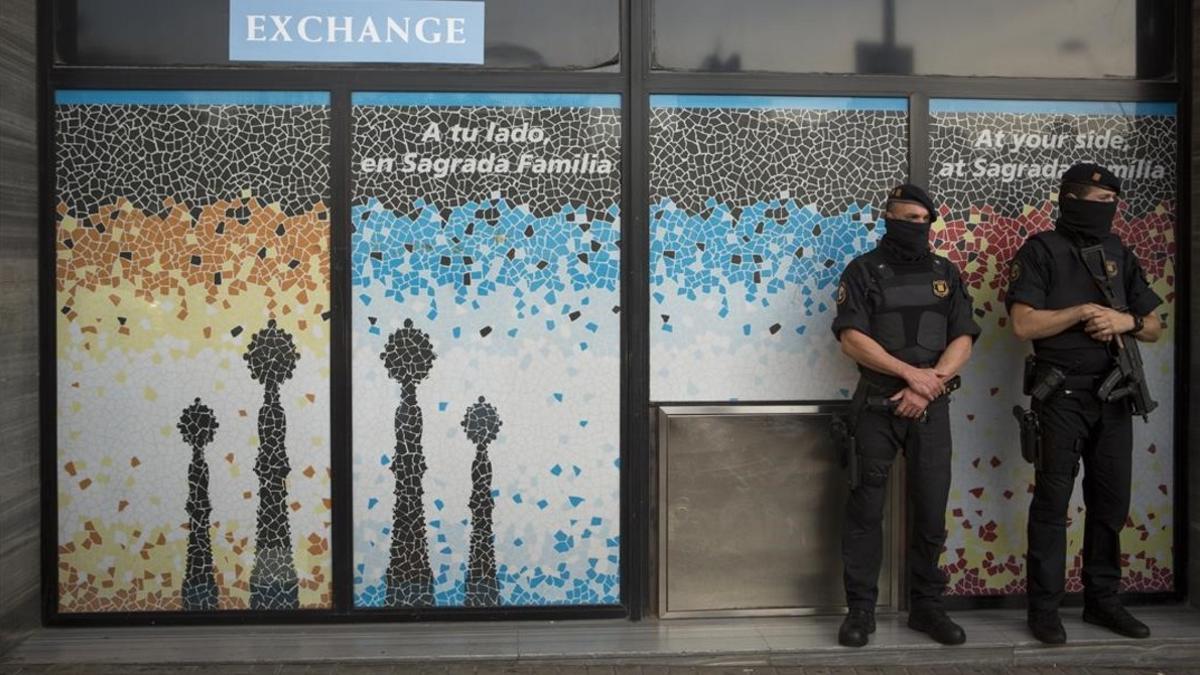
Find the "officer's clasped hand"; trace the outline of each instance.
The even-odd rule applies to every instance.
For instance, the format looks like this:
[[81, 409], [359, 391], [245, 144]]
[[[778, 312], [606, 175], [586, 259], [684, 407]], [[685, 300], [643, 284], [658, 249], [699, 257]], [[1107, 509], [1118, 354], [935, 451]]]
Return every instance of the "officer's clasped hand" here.
[[922, 397], [911, 389], [906, 387], [891, 397], [892, 400], [897, 402], [894, 413], [897, 416], [912, 419], [920, 418], [924, 413], [931, 400]]
[[1090, 310], [1086, 319], [1084, 327], [1089, 336], [1098, 341], [1110, 341], [1116, 336], [1132, 330], [1135, 324], [1134, 319], [1132, 315], [1099, 305], [1090, 304], [1086, 306]]
[[934, 399], [944, 393], [944, 387], [942, 379], [934, 369], [928, 368], [912, 368], [905, 374], [904, 378], [909, 388], [922, 397], [928, 400]]

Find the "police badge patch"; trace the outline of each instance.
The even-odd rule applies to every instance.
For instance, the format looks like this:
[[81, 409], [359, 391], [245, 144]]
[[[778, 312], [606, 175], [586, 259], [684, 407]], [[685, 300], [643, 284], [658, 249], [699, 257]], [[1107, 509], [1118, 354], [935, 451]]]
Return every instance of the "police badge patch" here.
[[941, 279], [933, 281], [932, 286], [934, 295], [939, 298], [946, 298], [949, 294], [949, 286], [947, 282]]
[[1020, 263], [1014, 260], [1010, 265], [1009, 274], [1009, 278], [1010, 282], [1014, 282], [1018, 280], [1021, 274], [1021, 270]]
[[1105, 260], [1105, 271], [1109, 278], [1115, 278], [1118, 274], [1118, 267], [1115, 261], [1111, 260]]
[[839, 283], [836, 296], [836, 301], [838, 305], [843, 305], [847, 298], [847, 290], [844, 282]]

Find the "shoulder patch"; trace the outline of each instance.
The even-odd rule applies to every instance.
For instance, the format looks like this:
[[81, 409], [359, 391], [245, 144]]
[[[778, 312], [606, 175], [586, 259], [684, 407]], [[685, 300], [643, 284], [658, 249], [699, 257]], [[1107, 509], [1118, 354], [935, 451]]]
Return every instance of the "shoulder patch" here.
[[937, 279], [932, 282], [932, 289], [935, 296], [939, 298], [944, 298], [948, 296], [950, 291], [949, 283], [943, 279]]
[[1020, 277], [1022, 269], [1019, 261], [1014, 260], [1010, 263], [1008, 276], [1010, 282], [1016, 282]]
[[844, 304], [847, 299], [848, 294], [845, 282], [840, 282], [837, 289], [836, 298], [836, 303], [840, 305]]

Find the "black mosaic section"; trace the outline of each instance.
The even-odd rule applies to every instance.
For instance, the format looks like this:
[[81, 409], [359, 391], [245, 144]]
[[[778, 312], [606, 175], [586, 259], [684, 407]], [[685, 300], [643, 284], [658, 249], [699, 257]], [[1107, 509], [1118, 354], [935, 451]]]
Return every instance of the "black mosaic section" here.
[[188, 496], [186, 507], [189, 523], [185, 574], [182, 586], [182, 598], [184, 609], [190, 611], [217, 610], [219, 593], [215, 575], [211, 534], [211, 517], [212, 507], [209, 488], [210, 471], [204, 456], [205, 447], [211, 443], [219, 426], [212, 409], [202, 404], [197, 397], [191, 406], [184, 409], [177, 425], [185, 443], [192, 449], [192, 455], [188, 470]]
[[500, 590], [497, 576], [493, 521], [495, 501], [492, 491], [493, 469], [487, 451], [488, 445], [496, 438], [502, 423], [496, 409], [481, 396], [477, 402], [468, 407], [461, 424], [468, 438], [476, 448], [476, 454], [471, 469], [472, 489], [469, 501], [471, 516], [471, 528], [468, 563], [465, 580], [465, 605], [478, 607], [497, 606], [500, 601]]
[[[356, 183], [352, 205], [361, 206], [377, 198], [385, 208], [404, 214], [414, 211], [412, 200], [414, 195], [447, 211], [468, 202], [484, 202], [499, 195], [510, 199], [519, 194], [534, 216], [544, 216], [561, 209], [564, 204], [584, 204], [600, 219], [620, 187], [619, 156], [620, 114], [618, 109], [567, 107], [480, 107], [356, 106], [354, 110], [353, 158]], [[363, 159], [400, 158], [409, 152], [424, 157], [506, 157], [515, 166], [521, 153], [546, 158], [607, 159], [614, 168], [608, 172], [562, 172], [452, 173], [440, 179], [429, 173], [363, 172]], [[537, 128], [544, 130], [544, 143], [483, 141], [484, 131], [493, 125], [498, 129]], [[474, 142], [455, 142], [422, 138], [432, 123], [444, 131], [454, 126], [480, 131], [480, 139]]]
[[[930, 139], [930, 179], [939, 186], [935, 197], [960, 215], [972, 206], [990, 205], [1001, 215], [1017, 217], [1027, 205], [1039, 205], [1050, 198], [1050, 191], [1057, 188], [1061, 171], [1049, 176], [1018, 175], [993, 177], [976, 175], [974, 162], [980, 160], [993, 165], [1042, 165], [1058, 162], [1067, 166], [1078, 161], [1092, 161], [1114, 168], [1121, 164], [1131, 168], [1145, 170], [1152, 165], [1166, 169], [1163, 178], [1123, 177], [1122, 199], [1127, 205], [1126, 217], [1135, 218], [1151, 212], [1161, 203], [1174, 200], [1176, 117], [1153, 115], [1124, 116], [1119, 115], [1034, 114], [968, 112], [964, 113], [936, 113], [931, 116]], [[1101, 137], [1119, 135], [1126, 140], [1123, 148], [1077, 148], [1070, 145], [1076, 137]], [[961, 175], [938, 175], [948, 163], [959, 161], [969, 159]], [[986, 130], [991, 134], [1003, 132], [998, 148], [980, 133]], [[1017, 147], [1012, 141], [1018, 134], [1031, 134], [1043, 141], [1028, 137]], [[1065, 143], [1056, 139], [1070, 137]]]
[[425, 607], [435, 605], [433, 572], [429, 560], [426, 523], [423, 501], [424, 496], [423, 479], [427, 466], [422, 445], [423, 418], [417, 396], [417, 385], [428, 376], [436, 357], [428, 335], [406, 319], [404, 327], [391, 333], [380, 357], [390, 377], [401, 385], [401, 399], [395, 411], [394, 424], [396, 440], [395, 451], [390, 463], [390, 469], [395, 477], [393, 520], [388, 566], [385, 575], [385, 607]]
[[72, 217], [82, 217], [122, 196], [144, 211], [165, 216], [167, 198], [196, 207], [241, 197], [246, 189], [255, 197], [278, 202], [288, 216], [308, 211], [314, 203], [329, 198], [329, 108], [320, 106], [238, 105], [102, 105], [62, 105], [56, 107], [56, 167], [57, 193]]
[[738, 209], [760, 201], [779, 198], [781, 192], [789, 192], [792, 198], [806, 204], [813, 203], [822, 214], [839, 213], [854, 203], [881, 203], [887, 189], [907, 175], [907, 112], [870, 110], [689, 108], [656, 107], [651, 110], [651, 205], [668, 198], [690, 213], [701, 213], [710, 207], [709, 198]]
[[264, 386], [264, 401], [258, 412], [258, 433], [260, 444], [254, 467], [259, 482], [255, 558], [250, 580], [251, 608], [269, 610], [296, 609], [299, 605], [299, 589], [293, 554], [290, 523], [287, 510], [287, 479], [291, 469], [286, 450], [286, 416], [280, 400], [279, 385], [291, 378], [300, 356], [290, 333], [277, 327], [273, 318], [266, 327], [253, 335], [244, 357], [252, 378]]

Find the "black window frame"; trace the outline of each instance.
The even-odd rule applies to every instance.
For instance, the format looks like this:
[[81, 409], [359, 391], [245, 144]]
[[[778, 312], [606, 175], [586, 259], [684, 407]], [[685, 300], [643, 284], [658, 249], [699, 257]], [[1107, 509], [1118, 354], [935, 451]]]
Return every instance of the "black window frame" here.
[[[929, 100], [936, 97], [1105, 101], [1174, 101], [1178, 105], [1176, 238], [1177, 244], [1176, 411], [1189, 411], [1191, 274], [1191, 93], [1192, 12], [1190, 2], [1176, 0], [1176, 80], [1162, 81], [925, 76], [678, 72], [651, 70], [651, 5], [643, 0], [620, 0], [620, 71], [455, 70], [434, 68], [342, 67], [99, 67], [62, 65], [54, 62], [52, 2], [39, 3], [39, 255], [41, 555], [42, 620], [45, 625], [103, 625], [288, 623], [453, 620], [624, 618], [639, 620], [652, 613], [656, 595], [651, 525], [655, 520], [653, 419], [657, 406], [681, 403], [650, 400], [649, 326], [650, 317], [648, 193], [649, 101], [652, 94], [717, 94], [905, 97], [909, 103], [909, 179], [925, 183], [929, 177]], [[329, 609], [274, 612], [235, 609], [207, 612], [111, 612], [84, 614], [58, 613], [56, 355], [53, 102], [56, 89], [269, 89], [329, 91], [331, 123], [331, 420], [333, 605]], [[620, 498], [620, 605], [383, 609], [353, 607], [352, 467], [349, 245], [351, 92], [358, 90], [608, 93], [622, 96], [622, 177]], [[1188, 431], [1187, 414], [1175, 414], [1175, 590], [1167, 594], [1136, 594], [1131, 601], [1178, 600], [1187, 596], [1188, 460], [1186, 450], [1200, 435]], [[952, 599], [951, 606], [1020, 605], [1021, 598], [1002, 596]], [[774, 404], [804, 405], [815, 401], [770, 401]], [[713, 402], [688, 402], [681, 405], [707, 405]]]

